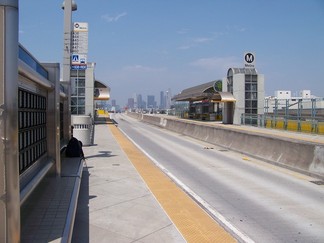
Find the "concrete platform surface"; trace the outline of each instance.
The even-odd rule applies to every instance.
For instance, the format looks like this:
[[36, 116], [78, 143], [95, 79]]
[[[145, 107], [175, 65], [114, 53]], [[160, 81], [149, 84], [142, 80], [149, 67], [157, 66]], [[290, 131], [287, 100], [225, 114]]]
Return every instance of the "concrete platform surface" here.
[[125, 153], [118, 144], [106, 124], [96, 124], [95, 129], [94, 146], [83, 147], [86, 159], [84, 166], [79, 195], [78, 205], [75, 219], [72, 242], [78, 243], [83, 242], [156, 242], [186, 242], [182, 236], [166, 214], [130, 161]]

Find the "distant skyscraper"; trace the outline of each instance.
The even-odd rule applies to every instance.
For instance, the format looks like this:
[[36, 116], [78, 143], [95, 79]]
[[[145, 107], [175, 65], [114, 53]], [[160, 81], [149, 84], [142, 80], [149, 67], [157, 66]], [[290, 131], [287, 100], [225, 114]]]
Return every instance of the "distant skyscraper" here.
[[148, 95], [147, 98], [147, 108], [156, 108], [155, 96], [153, 95]]
[[160, 109], [165, 109], [166, 107], [166, 96], [165, 96], [163, 91], [161, 91], [160, 94]]
[[146, 109], [147, 106], [145, 101], [143, 99], [142, 104], [143, 109]]
[[136, 98], [137, 98], [137, 108], [142, 109], [144, 108], [143, 105], [142, 95], [140, 94], [138, 94]]
[[133, 108], [136, 108], [134, 109], [138, 108], [137, 98], [137, 94], [135, 92], [133, 95], [134, 104]]
[[114, 99], [110, 102], [112, 102], [112, 106], [116, 107], [116, 100]]
[[134, 98], [129, 98], [128, 101], [128, 105], [127, 103], [128, 108], [133, 109], [134, 109], [134, 105], [135, 101], [134, 103]]
[[170, 87], [166, 92], [165, 98], [166, 100], [165, 107], [166, 109], [170, 109], [171, 107], [171, 99], [172, 95]]

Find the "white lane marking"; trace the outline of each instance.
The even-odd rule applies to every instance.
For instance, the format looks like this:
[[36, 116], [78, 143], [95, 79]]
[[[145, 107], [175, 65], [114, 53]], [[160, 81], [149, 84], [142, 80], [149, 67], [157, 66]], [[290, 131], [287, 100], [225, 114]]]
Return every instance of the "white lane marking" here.
[[247, 243], [254, 243], [254, 241], [244, 233], [242, 232], [233, 225], [228, 221], [227, 221], [225, 217], [213, 209], [211, 205], [209, 204], [194, 192], [180, 180], [170, 172], [162, 165], [155, 159], [150, 155], [138, 144], [131, 138], [119, 127], [118, 127], [121, 132], [142, 152], [151, 160], [153, 161], [156, 166], [157, 166], [170, 178], [189, 195], [200, 204], [202, 208], [224, 225], [228, 230], [236, 235], [240, 240], [241, 241]]

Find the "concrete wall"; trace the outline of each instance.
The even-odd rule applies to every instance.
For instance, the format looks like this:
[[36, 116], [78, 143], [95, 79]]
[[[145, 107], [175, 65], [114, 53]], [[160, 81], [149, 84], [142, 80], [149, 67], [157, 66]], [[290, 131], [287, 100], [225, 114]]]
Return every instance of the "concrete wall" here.
[[143, 114], [139, 113], [131, 112], [127, 112], [127, 115], [131, 117], [136, 119], [141, 120], [143, 116]]
[[85, 115], [89, 115], [92, 117], [94, 117], [94, 84], [95, 80], [94, 73], [95, 63], [88, 63], [88, 66], [85, 72]]
[[245, 113], [245, 74], [243, 73], [238, 73], [240, 74], [235, 74], [233, 77], [233, 95], [235, 98], [236, 99], [234, 111], [233, 124], [241, 124], [241, 114]]
[[224, 126], [215, 126], [206, 124], [197, 123], [185, 120], [132, 113], [128, 113], [129, 116], [157, 126], [207, 142], [254, 157], [308, 174], [315, 175], [324, 178], [324, 145], [315, 143], [301, 141], [297, 141], [293, 139], [285, 138], [280, 138], [264, 134], [254, 133], [247, 131], [238, 130]]
[[258, 74], [258, 114], [264, 114], [264, 104], [265, 106], [264, 101], [265, 96], [264, 81], [264, 75], [262, 74]]

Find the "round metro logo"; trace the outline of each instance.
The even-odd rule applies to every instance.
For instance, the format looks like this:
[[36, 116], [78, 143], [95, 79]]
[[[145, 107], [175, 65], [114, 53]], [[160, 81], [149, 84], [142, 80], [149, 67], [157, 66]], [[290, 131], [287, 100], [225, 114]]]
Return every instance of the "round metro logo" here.
[[245, 61], [248, 63], [253, 63], [254, 61], [254, 55], [251, 53], [246, 53], [244, 59], [245, 57]]

